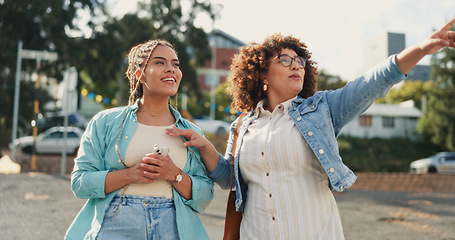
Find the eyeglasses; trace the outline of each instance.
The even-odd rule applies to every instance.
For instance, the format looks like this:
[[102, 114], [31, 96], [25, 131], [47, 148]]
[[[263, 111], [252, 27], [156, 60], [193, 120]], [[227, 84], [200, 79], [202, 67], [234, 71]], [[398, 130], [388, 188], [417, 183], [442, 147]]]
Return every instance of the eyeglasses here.
[[306, 64], [306, 62], [305, 58], [301, 57], [302, 56], [297, 56], [293, 58], [285, 54], [281, 54], [283, 55], [277, 55], [279, 56], [275, 57], [279, 59], [281, 64], [286, 67], [290, 66], [294, 60], [298, 65], [300, 66], [298, 67], [305, 68]]

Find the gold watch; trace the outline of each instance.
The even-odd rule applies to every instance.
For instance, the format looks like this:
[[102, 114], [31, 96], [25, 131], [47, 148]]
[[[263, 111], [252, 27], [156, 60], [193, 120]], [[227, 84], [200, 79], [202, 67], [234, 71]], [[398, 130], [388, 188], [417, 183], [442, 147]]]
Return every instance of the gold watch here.
[[174, 183], [180, 183], [181, 182], [183, 178], [182, 174], [182, 170], [181, 169], [177, 175], [176, 175]]

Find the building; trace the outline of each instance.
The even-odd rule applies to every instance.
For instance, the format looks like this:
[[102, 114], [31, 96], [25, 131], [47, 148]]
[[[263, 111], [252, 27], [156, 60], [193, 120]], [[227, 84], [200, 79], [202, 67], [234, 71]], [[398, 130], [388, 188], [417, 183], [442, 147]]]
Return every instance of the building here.
[[430, 66], [426, 65], [417, 65], [407, 73], [407, 79], [410, 80], [419, 80], [425, 82], [429, 80], [430, 80], [430, 70], [431, 70]]
[[347, 125], [343, 129], [340, 134], [343, 135], [369, 139], [374, 138], [384, 138], [386, 139], [395, 137], [404, 138], [412, 140], [418, 140], [418, 135], [416, 129], [418, 118], [422, 115], [421, 111], [413, 106], [413, 104], [408, 101], [401, 104], [374, 104], [357, 118], [353, 120]]
[[[363, 51], [364, 53], [364, 65], [362, 71], [363, 72], [373, 67], [391, 55], [396, 54], [400, 52], [405, 49], [405, 34], [397, 33], [385, 32], [371, 39], [365, 43]], [[415, 80], [428, 81], [430, 72], [430, 66], [426, 65], [417, 65], [406, 75], [408, 75], [407, 79], [411, 80]]]
[[364, 53], [364, 63], [363, 70], [367, 70], [373, 67], [377, 64], [381, 62], [392, 54], [396, 54], [400, 52], [405, 49], [405, 34], [385, 32], [369, 40], [365, 43], [363, 51]]
[[208, 34], [209, 41], [212, 52], [213, 57], [211, 61], [207, 61], [206, 65], [202, 68], [197, 69], [198, 78], [202, 91], [209, 91], [214, 88], [219, 84], [223, 83], [229, 75], [230, 71], [230, 66], [232, 61], [232, 57], [237, 53], [240, 47], [246, 44], [223, 31], [216, 29]]

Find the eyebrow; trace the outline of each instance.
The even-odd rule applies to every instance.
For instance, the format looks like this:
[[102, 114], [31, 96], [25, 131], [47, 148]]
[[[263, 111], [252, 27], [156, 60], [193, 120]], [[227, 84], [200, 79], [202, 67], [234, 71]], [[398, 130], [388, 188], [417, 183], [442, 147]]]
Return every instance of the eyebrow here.
[[[166, 58], [162, 57], [153, 57], [152, 60], [155, 59], [159, 59], [166, 60]], [[179, 59], [173, 59], [170, 61], [179, 61]]]

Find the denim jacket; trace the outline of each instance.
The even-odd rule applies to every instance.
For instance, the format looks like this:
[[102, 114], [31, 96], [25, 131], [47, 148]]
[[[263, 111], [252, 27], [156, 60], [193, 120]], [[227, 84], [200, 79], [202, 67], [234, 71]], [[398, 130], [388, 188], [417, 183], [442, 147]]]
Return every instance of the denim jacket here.
[[[137, 119], [136, 112], [138, 107], [137, 102], [132, 105], [106, 110], [99, 113], [91, 120], [81, 140], [81, 144], [71, 177], [71, 186], [75, 195], [79, 198], [88, 200], [70, 226], [64, 239], [95, 239], [101, 227], [107, 209], [112, 199], [120, 190], [115, 191], [106, 195], [104, 192], [105, 178], [108, 172], [125, 168], [120, 159], [115, 148], [119, 137], [121, 124], [124, 118], [123, 129], [118, 145], [119, 151], [123, 160], [127, 148], [137, 126]], [[180, 239], [209, 239], [202, 223], [197, 214], [205, 209], [213, 198], [213, 182], [206, 174], [207, 170], [203, 164], [198, 148], [188, 147], [187, 163], [182, 170], [189, 175], [192, 181], [192, 197], [189, 201], [184, 198], [173, 188], [173, 197], [176, 210], [177, 226]], [[170, 109], [176, 120], [175, 126], [181, 129], [192, 129], [202, 135], [202, 131], [196, 126], [183, 118], [179, 112], [169, 106]]]
[[[340, 89], [316, 92], [313, 96], [305, 99], [300, 97], [294, 99], [289, 110], [289, 115], [327, 173], [331, 189], [341, 192], [352, 185], [356, 179], [354, 173], [344, 164], [340, 155], [336, 138], [344, 126], [371, 106], [375, 99], [384, 96], [392, 86], [405, 78], [396, 64], [395, 56], [391, 56], [376, 67]], [[240, 126], [234, 162], [234, 176], [236, 192], [236, 211], [242, 210], [247, 193], [248, 186], [243, 180], [239, 170], [240, 149], [243, 143], [243, 137], [249, 126], [257, 117], [252, 110], [243, 120]], [[219, 155], [219, 163], [210, 176], [224, 190], [230, 186], [231, 172], [230, 161], [233, 149], [233, 133], [238, 121], [237, 119], [231, 126], [229, 139], [225, 156]]]

